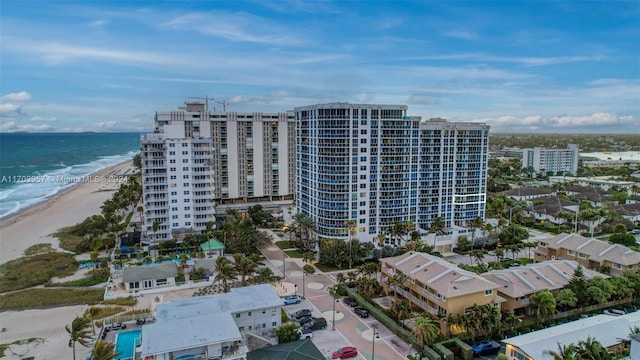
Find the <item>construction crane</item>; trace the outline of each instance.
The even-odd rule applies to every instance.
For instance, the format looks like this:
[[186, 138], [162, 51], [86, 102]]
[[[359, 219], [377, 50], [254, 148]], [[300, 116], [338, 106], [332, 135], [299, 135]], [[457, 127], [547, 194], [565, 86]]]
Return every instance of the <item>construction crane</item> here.
[[204, 97], [189, 97], [189, 99], [194, 99], [205, 100], [205, 113], [208, 114], [208, 107], [209, 101], [213, 101], [214, 99], [210, 97], [206, 96]]
[[226, 108], [229, 103], [225, 100], [221, 101], [214, 101], [217, 103], [223, 105], [223, 112], [227, 113], [226, 112]]

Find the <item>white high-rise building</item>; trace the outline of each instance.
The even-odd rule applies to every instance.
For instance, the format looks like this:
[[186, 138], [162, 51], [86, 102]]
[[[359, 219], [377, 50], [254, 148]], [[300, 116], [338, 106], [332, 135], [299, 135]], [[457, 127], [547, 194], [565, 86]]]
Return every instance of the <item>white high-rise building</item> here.
[[[143, 233], [146, 239], [169, 240], [183, 233], [204, 231], [208, 223], [215, 220], [216, 207], [239, 205], [241, 209], [256, 203], [272, 201], [291, 202], [293, 198], [295, 177], [295, 151], [294, 142], [295, 126], [293, 112], [269, 113], [245, 113], [208, 111], [207, 104], [197, 101], [187, 101], [186, 106], [174, 111], [157, 112], [155, 116], [155, 133], [141, 135], [144, 212], [144, 224]], [[153, 231], [154, 221], [157, 225], [157, 232]]]
[[559, 175], [567, 173], [576, 176], [578, 171], [579, 149], [579, 145], [575, 144], [569, 144], [566, 149], [534, 147], [533, 149], [523, 149], [522, 164], [522, 168], [532, 167], [536, 173], [541, 173], [555, 175]]
[[320, 238], [349, 238], [347, 222], [353, 219], [356, 223], [355, 237], [364, 242], [377, 242], [378, 235], [388, 233], [396, 223], [413, 222], [424, 235], [436, 217], [443, 217], [448, 228], [466, 225], [477, 216], [484, 218], [486, 198], [486, 177], [489, 127], [481, 123], [451, 123], [439, 118], [423, 122], [420, 117], [407, 116], [407, 106], [337, 103], [329, 103], [296, 108], [296, 204], [298, 211], [311, 217], [316, 222], [317, 234]]

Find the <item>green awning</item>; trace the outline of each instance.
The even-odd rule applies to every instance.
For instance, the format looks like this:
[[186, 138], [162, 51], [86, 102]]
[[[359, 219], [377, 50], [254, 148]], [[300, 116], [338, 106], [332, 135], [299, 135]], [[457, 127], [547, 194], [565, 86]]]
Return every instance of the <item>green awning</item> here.
[[208, 240], [208, 241], [201, 244], [200, 245], [202, 251], [224, 250], [225, 248], [224, 244], [213, 238], [212, 238]]

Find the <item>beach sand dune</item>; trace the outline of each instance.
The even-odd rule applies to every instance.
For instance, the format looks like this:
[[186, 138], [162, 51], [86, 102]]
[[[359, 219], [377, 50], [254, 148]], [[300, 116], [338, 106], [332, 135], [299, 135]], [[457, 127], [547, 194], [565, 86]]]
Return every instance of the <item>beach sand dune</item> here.
[[0, 264], [24, 256], [24, 251], [32, 245], [43, 243], [51, 244], [53, 249], [60, 251], [58, 240], [50, 235], [61, 228], [76, 224], [93, 215], [100, 214], [103, 201], [110, 199], [114, 192], [125, 178], [123, 174], [132, 174], [133, 166], [130, 160], [102, 170], [91, 176], [92, 181], [81, 183], [62, 193], [42, 203], [36, 205], [16, 215], [0, 221]]

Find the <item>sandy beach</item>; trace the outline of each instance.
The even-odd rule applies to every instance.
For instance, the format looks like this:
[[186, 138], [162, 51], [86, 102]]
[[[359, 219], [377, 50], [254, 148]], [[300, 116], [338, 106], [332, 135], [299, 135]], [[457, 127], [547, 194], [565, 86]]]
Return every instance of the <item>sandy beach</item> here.
[[61, 228], [81, 222], [89, 216], [100, 214], [103, 202], [109, 199], [125, 177], [120, 176], [130, 169], [129, 174], [133, 171], [132, 161], [126, 161], [92, 174], [91, 181], [83, 182], [56, 196], [42, 203], [36, 205], [16, 215], [0, 221], [0, 264], [24, 256], [24, 251], [31, 246], [36, 244], [47, 243], [51, 244], [53, 249], [60, 250], [58, 240], [49, 235]]
[[[83, 221], [86, 217], [100, 213], [103, 202], [111, 197], [124, 177], [118, 175], [133, 173], [133, 166], [130, 160], [94, 173], [91, 177], [94, 181], [81, 183], [50, 199], [34, 206], [16, 215], [0, 221], [0, 264], [24, 256], [24, 251], [34, 244], [49, 243], [54, 249], [59, 250], [58, 240], [50, 236], [56, 230]], [[13, 345], [5, 351], [4, 359], [19, 359], [33, 355], [37, 359], [57, 359], [72, 358], [72, 350], [68, 346], [69, 337], [63, 327], [68, 324], [77, 316], [81, 316], [87, 307], [86, 305], [39, 310], [12, 311], [0, 313], [0, 326], [7, 331], [0, 333], [0, 344], [7, 344], [20, 340], [35, 338], [43, 339], [27, 345]], [[90, 350], [77, 344], [78, 359], [83, 359]], [[77, 275], [81, 277], [82, 269]]]

